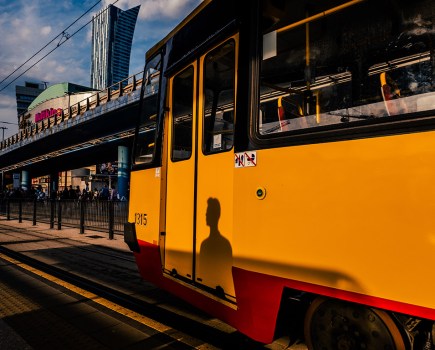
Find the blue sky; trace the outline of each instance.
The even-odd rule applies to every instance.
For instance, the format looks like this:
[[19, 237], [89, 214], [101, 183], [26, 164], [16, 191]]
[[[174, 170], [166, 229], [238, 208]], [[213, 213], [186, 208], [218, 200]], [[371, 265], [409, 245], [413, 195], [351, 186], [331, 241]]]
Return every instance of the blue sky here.
[[[0, 115], [0, 122], [17, 123], [15, 91], [15, 85], [23, 85], [25, 81], [40, 82], [46, 82], [50, 85], [63, 82], [70, 82], [90, 86], [91, 35], [91, 23], [74, 35], [82, 26], [89, 22], [93, 14], [112, 3], [124, 10], [141, 4], [139, 16], [134, 35], [130, 64], [130, 74], [139, 72], [143, 69], [145, 52], [162, 38], [203, 0], [101, 0], [36, 0], [0, 0], [0, 82], [51, 41], [79, 17], [94, 5], [98, 3], [91, 11], [65, 32], [72, 38], [67, 40], [59, 38], [0, 85]], [[4, 133], [5, 138], [17, 133], [18, 127], [10, 124], [0, 123], [0, 127], [7, 127]], [[6, 89], [5, 86], [54, 48], [53, 52], [11, 84]]]

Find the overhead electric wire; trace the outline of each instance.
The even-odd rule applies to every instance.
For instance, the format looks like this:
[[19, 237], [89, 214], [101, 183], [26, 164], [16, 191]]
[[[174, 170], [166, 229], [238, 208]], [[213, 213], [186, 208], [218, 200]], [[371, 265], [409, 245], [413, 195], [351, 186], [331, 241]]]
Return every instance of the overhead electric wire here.
[[53, 42], [60, 36], [62, 35], [61, 39], [65, 36], [65, 32], [72, 26], [76, 23], [84, 16], [90, 11], [98, 4], [103, 0], [100, 0], [96, 3], [89, 9], [79, 17], [59, 34], [55, 37], [38, 51], [23, 63], [11, 73], [1, 81], [0, 80], [0, 84], [1, 84], [7, 79], [21, 68], [32, 59], [47, 47]]
[[[65, 32], [76, 23], [83, 17], [92, 10], [95, 6], [99, 4], [102, 0], [98, 0], [95, 4], [79, 17], [59, 34], [33, 55], [17, 68], [0, 82], [1, 84], [15, 73], [27, 63], [46, 48], [57, 39], [61, 36], [59, 43], [50, 51], [35, 63], [2, 88], [0, 91], [1, 92], [4, 90], [19, 78], [36, 65], [44, 59], [68, 40], [84, 28], [90, 23], [92, 22], [92, 19], [85, 24], [76, 31], [71, 35], [67, 35], [69, 34]], [[120, 0], [116, 0], [110, 5], [113, 5]], [[61, 42], [64, 37], [65, 41]], [[102, 13], [98, 14], [101, 15]]]

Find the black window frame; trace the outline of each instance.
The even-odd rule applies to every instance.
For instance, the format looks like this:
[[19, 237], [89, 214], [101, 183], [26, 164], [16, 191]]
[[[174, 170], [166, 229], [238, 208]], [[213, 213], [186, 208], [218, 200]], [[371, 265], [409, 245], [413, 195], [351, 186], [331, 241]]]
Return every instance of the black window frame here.
[[[161, 142], [161, 137], [162, 117], [161, 102], [163, 85], [165, 84], [165, 80], [163, 78], [163, 65], [164, 53], [163, 51], [159, 51], [146, 62], [144, 69], [138, 111], [138, 120], [133, 141], [133, 144], [131, 158], [131, 170], [134, 171], [157, 167], [161, 165], [161, 152], [159, 151]], [[153, 136], [154, 142], [153, 150], [151, 154], [151, 159], [149, 162], [139, 163], [136, 162], [136, 155], [138, 151], [139, 133], [141, 126], [145, 124], [154, 115], [155, 115], [156, 120], [153, 122], [155, 126]], [[149, 63], [154, 61], [156, 59], [160, 67], [158, 78], [158, 88], [157, 93], [147, 96], [145, 91], [147, 87], [146, 83], [148, 79], [147, 74], [147, 68]], [[143, 116], [146, 112], [146, 107], [145, 103], [148, 98], [155, 98], [155, 114], [150, 114], [149, 114], [145, 120]]]
[[263, 57], [263, 50], [262, 46], [263, 36], [261, 29], [261, 10], [254, 15], [253, 20], [258, 29], [257, 34], [257, 41], [250, 46], [249, 65], [251, 74], [250, 81], [248, 85], [250, 89], [250, 117], [248, 130], [250, 142], [247, 149], [255, 149], [281, 147], [341, 141], [400, 134], [435, 130], [435, 110], [428, 110], [397, 115], [392, 118], [378, 118], [374, 121], [370, 120], [353, 121], [351, 125], [343, 123], [313, 128], [300, 129], [287, 132], [272, 134], [261, 134], [259, 129], [260, 105], [261, 68]]
[[[236, 122], [237, 90], [236, 82], [237, 80], [237, 60], [236, 56], [237, 52], [237, 41], [233, 38], [224, 41], [212, 49], [207, 52], [204, 56], [203, 64], [201, 68], [203, 73], [203, 80], [204, 78], [202, 89], [203, 93], [202, 124], [202, 135], [201, 150], [203, 155], [206, 156], [227, 152], [229, 152], [234, 149], [235, 145], [235, 126]], [[232, 121], [232, 142], [231, 147], [227, 149], [223, 149], [212, 152], [207, 150], [207, 141], [205, 125], [206, 125], [206, 104], [205, 87], [206, 61], [207, 57], [213, 53], [220, 48], [228, 44], [229, 43], [233, 43], [234, 65], [232, 85], [233, 98]], [[216, 119], [212, 119], [214, 123]], [[217, 114], [217, 109], [214, 113]], [[211, 138], [211, 144], [213, 141]]]
[[[172, 93], [172, 119], [171, 123], [172, 133], [171, 142], [170, 157], [172, 162], [176, 162], [188, 160], [192, 157], [193, 153], [192, 151], [195, 140], [196, 139], [193, 134], [194, 126], [194, 115], [196, 112], [194, 109], [194, 99], [196, 98], [195, 83], [195, 65], [189, 65], [175, 75], [172, 79], [172, 87], [171, 85]], [[176, 109], [174, 103], [175, 79], [182, 74], [189, 70], [193, 71], [192, 72], [192, 87], [191, 91], [192, 95], [190, 115], [191, 115], [190, 128], [190, 149], [191, 147], [190, 153], [188, 157], [184, 157], [176, 158], [174, 156], [174, 148], [175, 144], [176, 132], [175, 117], [174, 112]]]

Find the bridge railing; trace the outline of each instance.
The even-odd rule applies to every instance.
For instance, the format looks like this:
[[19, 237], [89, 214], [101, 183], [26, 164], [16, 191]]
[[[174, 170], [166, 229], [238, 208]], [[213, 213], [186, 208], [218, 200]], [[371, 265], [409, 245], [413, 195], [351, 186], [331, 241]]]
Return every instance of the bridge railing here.
[[143, 71], [142, 71], [127, 78], [108, 87], [104, 90], [96, 92], [90, 96], [74, 104], [63, 110], [61, 114], [52, 116], [35, 123], [30, 124], [25, 127], [21, 127], [17, 134], [11, 136], [0, 142], [0, 151], [8, 148], [26, 139], [72, 118], [82, 115], [88, 111], [125, 95], [133, 92], [142, 86], [142, 80]]
[[37, 222], [50, 223], [50, 228], [61, 230], [63, 226], [80, 228], [80, 233], [84, 233], [87, 230], [107, 232], [109, 239], [113, 239], [114, 234], [123, 234], [124, 225], [128, 220], [128, 201], [122, 201], [94, 200], [93, 201], [71, 200], [51, 200], [37, 201], [36, 199], [18, 198], [5, 198], [0, 200], [0, 215], [9, 220], [17, 220], [21, 223], [23, 220], [32, 221], [35, 226]]

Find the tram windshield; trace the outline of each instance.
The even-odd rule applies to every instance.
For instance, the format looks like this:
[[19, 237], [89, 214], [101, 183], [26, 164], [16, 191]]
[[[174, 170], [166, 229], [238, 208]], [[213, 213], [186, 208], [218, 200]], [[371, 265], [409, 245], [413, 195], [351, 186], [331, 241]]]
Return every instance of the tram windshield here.
[[434, 66], [434, 47], [435, 3], [430, 1], [385, 0], [321, 1], [310, 0], [290, 1], [264, 0], [263, 5], [262, 30], [263, 36], [263, 56], [261, 61], [259, 115], [258, 128], [260, 135], [272, 135], [285, 132], [296, 133], [304, 129], [323, 128], [339, 128], [371, 123], [401, 115], [415, 118], [418, 113], [435, 109]]

